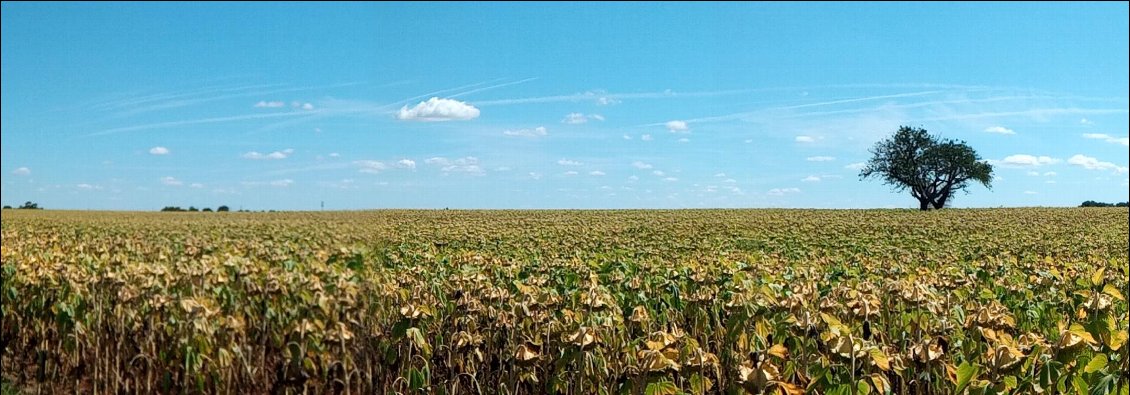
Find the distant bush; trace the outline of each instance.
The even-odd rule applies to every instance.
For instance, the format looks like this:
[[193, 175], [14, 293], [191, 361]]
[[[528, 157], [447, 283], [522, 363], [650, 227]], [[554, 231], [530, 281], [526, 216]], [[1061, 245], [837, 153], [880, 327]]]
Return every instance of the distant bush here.
[[204, 208], [200, 211], [205, 212], [212, 212], [214, 211], [210, 208]]
[[1102, 202], [1098, 202], [1089, 200], [1082, 203], [1079, 207], [1130, 207], [1130, 202], [1122, 202], [1114, 204]]
[[30, 201], [26, 201], [22, 206], [18, 207], [18, 209], [42, 209], [37, 205], [39, 204]]
[[220, 205], [216, 210], [216, 212], [226, 212], [230, 211], [229, 207], [225, 205]]
[[186, 211], [185, 209], [181, 208], [178, 206], [165, 206], [167, 207], [163, 207], [160, 211], [165, 212], [182, 212]]

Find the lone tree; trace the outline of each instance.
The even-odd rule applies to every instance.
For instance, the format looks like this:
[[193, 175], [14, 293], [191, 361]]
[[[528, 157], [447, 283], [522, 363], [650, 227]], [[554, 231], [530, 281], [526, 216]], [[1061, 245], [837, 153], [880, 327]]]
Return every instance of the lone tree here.
[[941, 139], [928, 134], [925, 129], [903, 126], [891, 137], [877, 143], [871, 151], [873, 156], [859, 174], [862, 179], [878, 176], [899, 191], [910, 189], [911, 195], [919, 201], [921, 211], [944, 208], [955, 192], [967, 188], [969, 180], [978, 182], [991, 189], [992, 166], [982, 161], [978, 154], [963, 141]]

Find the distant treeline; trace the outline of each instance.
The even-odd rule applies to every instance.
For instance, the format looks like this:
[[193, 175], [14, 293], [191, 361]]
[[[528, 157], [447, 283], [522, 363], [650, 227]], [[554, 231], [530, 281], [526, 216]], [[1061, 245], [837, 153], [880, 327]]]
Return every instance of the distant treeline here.
[[1112, 204], [1111, 203], [1099, 202], [1089, 200], [1082, 203], [1079, 207], [1128, 207], [1128, 202], [1123, 202]]
[[[210, 212], [214, 211], [210, 208], [197, 209], [197, 208], [191, 205], [188, 209], [184, 209], [178, 206], [166, 206], [159, 211], [166, 212]], [[218, 212], [226, 212], [230, 211], [230, 207], [223, 205], [218, 207], [215, 211]]]
[[[16, 209], [43, 209], [37, 205], [39, 204], [29, 201], [25, 202], [22, 206], [16, 207]], [[5, 205], [2, 209], [12, 209], [13, 207], [9, 205]]]

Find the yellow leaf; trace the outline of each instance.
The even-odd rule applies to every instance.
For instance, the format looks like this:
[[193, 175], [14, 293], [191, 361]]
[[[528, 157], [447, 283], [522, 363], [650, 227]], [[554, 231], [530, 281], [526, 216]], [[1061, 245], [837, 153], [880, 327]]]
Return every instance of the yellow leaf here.
[[1094, 286], [1098, 286], [1102, 283], [1105, 270], [1105, 267], [1100, 267], [1097, 271], [1093, 273], [1091, 277], [1091, 281]]
[[787, 349], [781, 344], [775, 344], [766, 352], [770, 355], [775, 356], [782, 359], [786, 358], [787, 353]]
[[1104, 287], [1102, 292], [1116, 299], [1121, 301], [1125, 301], [1125, 299], [1121, 292], [1117, 287], [1112, 284], [1108, 283]]
[[890, 370], [890, 365], [889, 360], [886, 354], [881, 350], [877, 348], [870, 349], [870, 355], [872, 360], [875, 364], [879, 368], [884, 371]]

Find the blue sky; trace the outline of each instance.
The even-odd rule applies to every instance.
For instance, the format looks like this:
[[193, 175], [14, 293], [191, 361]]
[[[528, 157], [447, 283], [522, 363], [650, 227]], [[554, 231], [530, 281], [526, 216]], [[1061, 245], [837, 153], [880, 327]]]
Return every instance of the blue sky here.
[[477, 208], [916, 207], [915, 200], [875, 180], [859, 181], [857, 167], [873, 144], [905, 124], [947, 137], [965, 140], [997, 166], [992, 190], [975, 185], [953, 203], [958, 207], [1073, 206], [1084, 200], [1123, 201], [1128, 197], [1128, 3], [833, 4], [829, 3], [677, 4], [392, 4], [386, 3], [74, 4], [2, 3], [2, 113], [2, 202], [13, 206], [29, 200], [48, 208], [154, 210], [166, 205], [301, 210], [378, 208]]

